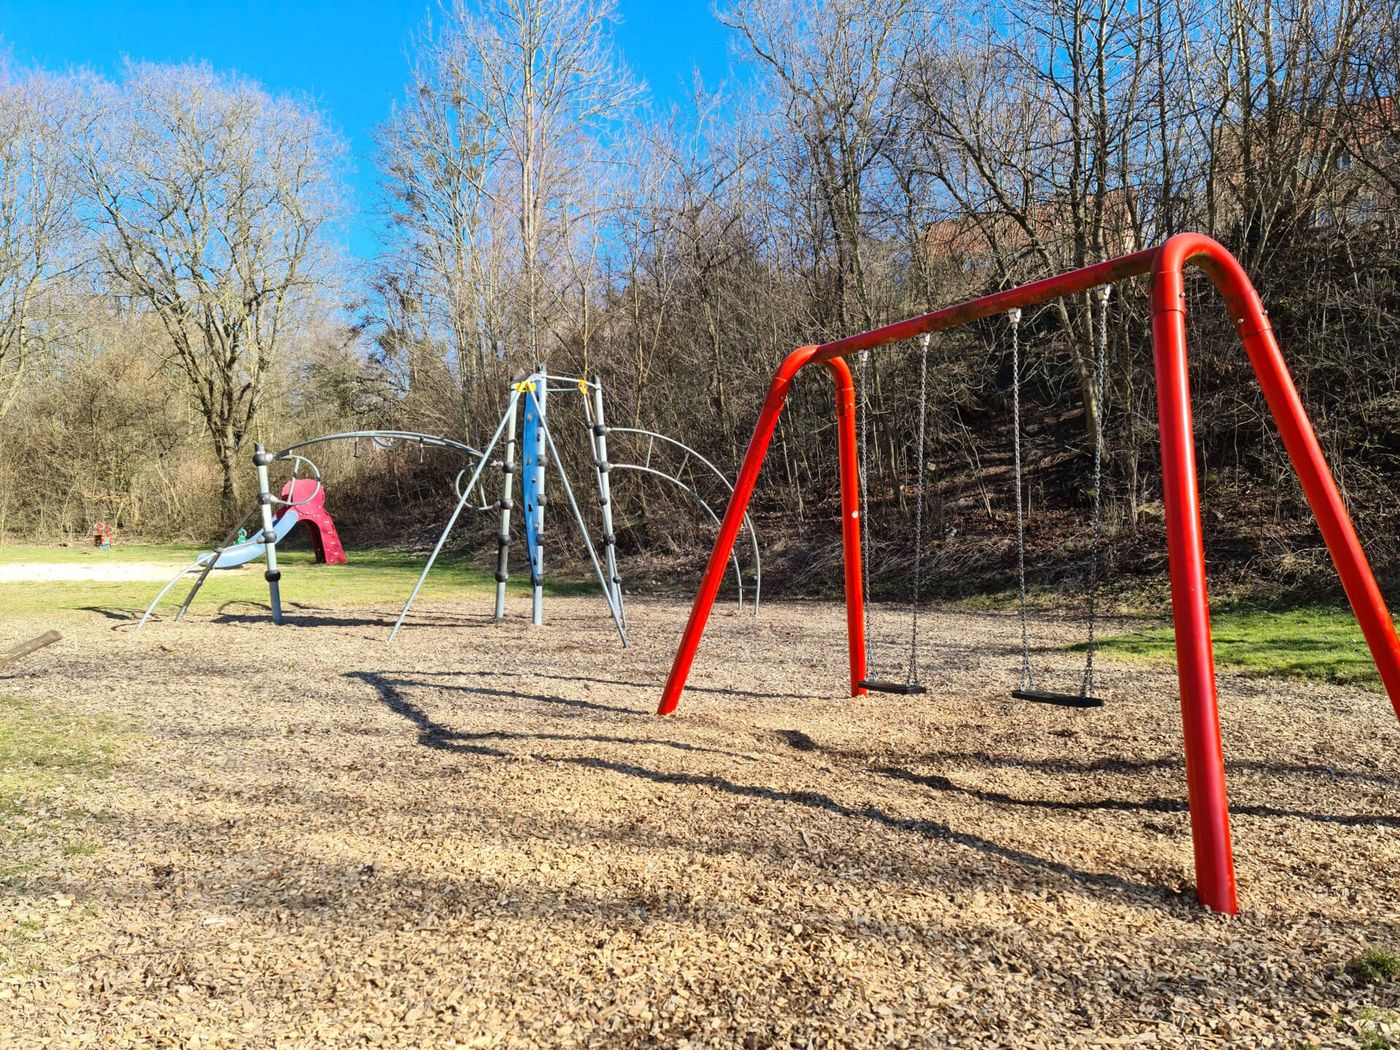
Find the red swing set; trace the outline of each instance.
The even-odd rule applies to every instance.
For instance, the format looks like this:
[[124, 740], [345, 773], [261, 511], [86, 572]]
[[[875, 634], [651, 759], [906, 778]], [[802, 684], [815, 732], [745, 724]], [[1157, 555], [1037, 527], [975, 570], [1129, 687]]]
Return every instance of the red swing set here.
[[835, 382], [851, 696], [863, 696], [866, 671], [855, 390], [846, 357], [867, 350], [1150, 273], [1152, 324], [1170, 580], [1198, 900], [1212, 910], [1233, 914], [1238, 910], [1209, 615], [1188, 374], [1184, 269], [1188, 263], [1204, 271], [1223, 297], [1396, 712], [1400, 718], [1400, 639], [1275, 339], [1258, 295], [1239, 262], [1214, 239], [1190, 233], [1173, 236], [1160, 246], [976, 299], [826, 344], [801, 347], [786, 356], [772, 380], [676, 654], [657, 714], [675, 712], [787, 394], [799, 371], [812, 364], [824, 366]]

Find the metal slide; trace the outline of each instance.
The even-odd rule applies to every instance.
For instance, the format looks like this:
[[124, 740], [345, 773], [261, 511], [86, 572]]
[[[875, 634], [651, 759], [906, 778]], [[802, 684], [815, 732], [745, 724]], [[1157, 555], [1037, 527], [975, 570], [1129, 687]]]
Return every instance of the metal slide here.
[[[205, 575], [211, 569], [217, 570], [234, 568], [263, 557], [266, 544], [260, 539], [255, 539], [198, 555], [192, 562], [181, 569], [158, 593], [146, 610], [135, 630], [140, 631], [169, 591], [188, 575], [197, 572]], [[289, 508], [273, 523], [276, 542], [282, 541], [301, 520], [295, 508]]]

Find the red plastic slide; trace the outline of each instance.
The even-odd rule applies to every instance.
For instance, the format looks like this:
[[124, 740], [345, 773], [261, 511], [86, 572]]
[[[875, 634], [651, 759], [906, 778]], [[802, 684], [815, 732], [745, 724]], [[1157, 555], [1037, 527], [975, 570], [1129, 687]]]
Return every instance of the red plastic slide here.
[[316, 561], [328, 564], [346, 564], [347, 558], [332, 519], [324, 507], [325, 490], [316, 479], [304, 478], [288, 482], [281, 491], [281, 498], [295, 505], [290, 509], [295, 510], [300, 522], [309, 526]]

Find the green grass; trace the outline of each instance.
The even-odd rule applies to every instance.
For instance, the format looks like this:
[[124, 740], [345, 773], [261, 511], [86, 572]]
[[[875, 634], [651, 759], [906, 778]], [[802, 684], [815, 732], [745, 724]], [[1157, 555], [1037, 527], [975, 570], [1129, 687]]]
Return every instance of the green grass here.
[[[1216, 662], [1219, 668], [1250, 674], [1268, 675], [1381, 689], [1381, 684], [1363, 637], [1349, 607], [1312, 605], [1282, 610], [1241, 607], [1220, 609], [1212, 612], [1212, 630]], [[1174, 637], [1170, 625], [1100, 639], [1099, 651], [1112, 656], [1171, 663], [1175, 660]]]
[[111, 725], [99, 720], [58, 714], [31, 701], [0, 694], [0, 847], [11, 860], [0, 866], [0, 886], [26, 874], [53, 847], [65, 852], [86, 852], [89, 846], [68, 841], [57, 830], [83, 814], [76, 802], [89, 784], [109, 771], [119, 736]]
[[1400, 1045], [1400, 1014], [1392, 1010], [1378, 1010], [1374, 1008], [1363, 1008], [1350, 1021], [1338, 1020], [1337, 1028], [1353, 1036], [1358, 1050], [1391, 1050]]
[[117, 735], [111, 725], [97, 720], [59, 715], [30, 701], [0, 694], [0, 819], [0, 842], [11, 836], [22, 836], [24, 819], [39, 811], [48, 812], [53, 797], [108, 771], [116, 746]]
[[1352, 958], [1345, 966], [1345, 972], [1358, 984], [1365, 985], [1400, 979], [1400, 955], [1378, 947], [1372, 946]]
[[[349, 550], [349, 564], [340, 566], [316, 565], [311, 550], [279, 550], [283, 601], [290, 607], [350, 608], [402, 604], [419, 576], [426, 558], [424, 554], [378, 549]], [[0, 615], [33, 617], [54, 611], [142, 612], [161, 587], [162, 582], [49, 581], [0, 584]], [[190, 546], [132, 544], [103, 553], [90, 547], [8, 547], [0, 550], [0, 564], [104, 564], [146, 562], [168, 565], [171, 577], [204, 549]], [[440, 556], [421, 593], [422, 599], [480, 599], [495, 593], [493, 576], [469, 565], [464, 557]], [[266, 606], [267, 592], [261, 561], [235, 569], [213, 572], [197, 598], [195, 608], [215, 608], [233, 602]], [[157, 613], [172, 615], [195, 577], [191, 577], [169, 593]], [[550, 586], [551, 594], [573, 593], [597, 586], [590, 580], [581, 582], [560, 580]], [[510, 593], [527, 593], [529, 576], [523, 573], [512, 578]]]
[[[100, 852], [102, 844], [92, 839], [93, 820], [82, 804], [95, 782], [108, 775], [123, 736], [106, 720], [62, 714], [55, 707], [0, 694], [0, 859], [0, 893], [10, 893], [29, 884], [66, 861]], [[46, 937], [50, 927], [84, 921], [79, 908], [22, 917], [8, 926], [0, 922], [0, 977], [42, 971], [54, 963], [56, 949]], [[72, 963], [66, 954], [59, 962]]]
[[105, 553], [86, 543], [75, 543], [68, 546], [40, 546], [34, 545], [0, 546], [0, 565], [39, 562], [50, 564], [95, 564], [112, 562], [169, 562], [175, 567], [192, 559], [197, 552], [209, 549], [179, 544], [138, 544], [122, 545]]

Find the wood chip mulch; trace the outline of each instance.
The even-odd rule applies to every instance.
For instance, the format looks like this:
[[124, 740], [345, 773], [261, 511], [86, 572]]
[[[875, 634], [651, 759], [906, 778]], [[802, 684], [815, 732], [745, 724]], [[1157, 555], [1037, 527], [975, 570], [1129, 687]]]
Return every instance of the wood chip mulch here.
[[[124, 621], [78, 614], [57, 623], [66, 640], [14, 669], [0, 689], [69, 712], [112, 717], [132, 732], [114, 773], [83, 798], [100, 850], [50, 857], [7, 885], [0, 922], [40, 932], [49, 962], [0, 977], [0, 1043], [7, 1047], [697, 1046], [1240, 1047], [1351, 1046], [1400, 1008], [1400, 981], [1359, 987], [1342, 968], [1370, 944], [1400, 951], [1400, 728], [1383, 696], [1355, 689], [1222, 675], [1221, 694], [1243, 915], [1227, 920], [1194, 904], [1177, 697], [1172, 670], [1110, 663], [1101, 674], [1107, 707], [1081, 713], [1011, 701], [1017, 627], [1011, 616], [934, 610], [923, 623], [926, 698], [843, 699], [844, 614], [833, 604], [771, 604], [757, 621], [717, 611], [677, 717], [652, 716], [687, 607], [671, 601], [631, 601], [633, 648], [620, 650], [599, 599], [553, 600], [546, 627], [531, 629], [518, 602], [508, 622], [493, 625], [475, 602], [421, 609], [393, 646], [384, 644], [390, 610], [293, 610], [279, 629], [243, 605], [153, 624], [138, 637]], [[1067, 686], [1078, 657], [1045, 652], [1041, 678]], [[880, 611], [885, 653], [900, 652], [898, 611]], [[1046, 646], [1075, 636], [1070, 621], [1037, 624]]]

